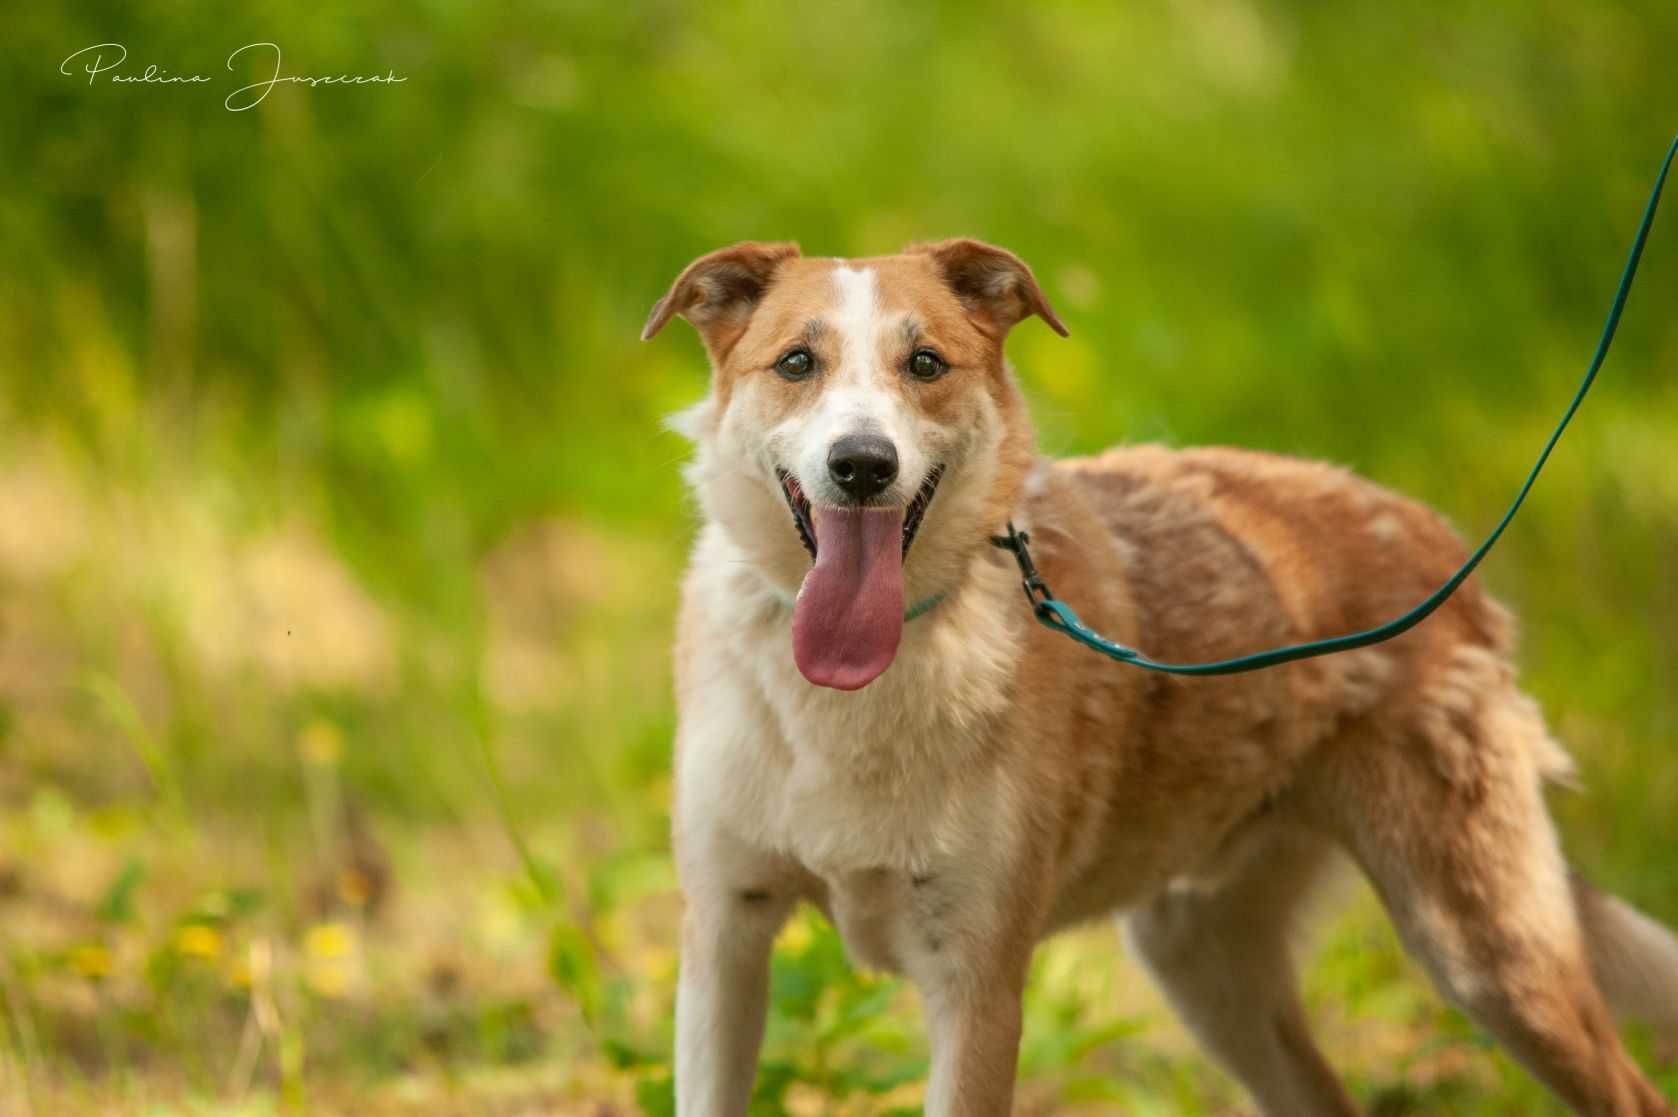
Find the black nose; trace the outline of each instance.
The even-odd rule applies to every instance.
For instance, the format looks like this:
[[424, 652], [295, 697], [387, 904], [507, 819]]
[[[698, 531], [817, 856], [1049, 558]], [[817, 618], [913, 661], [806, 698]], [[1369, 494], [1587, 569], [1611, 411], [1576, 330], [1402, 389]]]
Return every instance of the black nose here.
[[862, 500], [875, 496], [886, 488], [895, 480], [898, 470], [898, 459], [894, 444], [886, 438], [874, 435], [852, 435], [841, 438], [831, 446], [827, 462], [830, 475], [842, 490], [855, 499]]

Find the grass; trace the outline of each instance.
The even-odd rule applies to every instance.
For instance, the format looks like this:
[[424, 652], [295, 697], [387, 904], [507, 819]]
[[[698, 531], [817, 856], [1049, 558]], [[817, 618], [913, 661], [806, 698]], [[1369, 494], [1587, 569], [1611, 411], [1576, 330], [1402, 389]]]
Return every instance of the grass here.
[[[838, 3], [798, 14], [763, 5], [372, 6], [321, 13], [191, 1], [20, 12], [0, 48], [13, 95], [0, 101], [0, 382], [0, 1113], [665, 1113], [678, 903], [667, 852], [670, 621], [692, 517], [677, 474], [686, 447], [658, 423], [704, 391], [700, 348], [676, 329], [650, 347], [634, 341], [647, 307], [689, 257], [736, 238], [798, 237], [812, 253], [875, 253], [926, 237], [969, 232], [1013, 247], [1032, 262], [1074, 337], [1025, 326], [1010, 346], [1049, 453], [1085, 452], [1116, 441], [1229, 442], [1334, 459], [1439, 506], [1475, 536], [1500, 513], [1581, 372], [1656, 161], [1678, 125], [1678, 9], [1663, 4], [1307, 5], [1268, 0], [1206, 0], [1121, 7]], [[1584, 789], [1553, 800], [1573, 860], [1601, 884], [1678, 923], [1678, 532], [1677, 242], [1670, 214], [1656, 228], [1613, 360], [1484, 578], [1523, 618], [1523, 677], [1580, 763]], [[1306, 983], [1325, 1046], [1372, 1114], [1560, 1112], [1418, 979], [1360, 885], [1326, 918]], [[1239, 1113], [1239, 1092], [1197, 1056], [1107, 929], [1090, 929], [1042, 951], [1028, 998], [1022, 1113]], [[917, 1103], [926, 1059], [912, 992], [849, 968], [830, 930], [802, 916], [780, 942], [758, 1112], [886, 1114]], [[56, 60], [87, 43], [125, 41], [136, 61], [220, 76], [234, 47], [281, 41], [290, 72], [406, 72], [399, 87], [277, 89], [258, 111], [224, 113], [225, 89], [93, 86], [58, 75]], [[1675, 1053], [1634, 1035], [1639, 1054], [1676, 1095]]]

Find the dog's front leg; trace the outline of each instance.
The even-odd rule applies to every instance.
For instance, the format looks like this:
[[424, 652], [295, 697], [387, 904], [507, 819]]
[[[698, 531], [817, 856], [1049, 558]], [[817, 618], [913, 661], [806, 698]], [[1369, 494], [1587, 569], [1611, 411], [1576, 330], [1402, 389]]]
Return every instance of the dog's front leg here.
[[675, 1072], [678, 1117], [743, 1117], [749, 1105], [766, 1017], [769, 974], [769, 956], [774, 938], [798, 898], [783, 876], [775, 875], [767, 861], [755, 862], [736, 847], [728, 856], [718, 856], [715, 840], [708, 849], [683, 867], [683, 886], [687, 904], [682, 927], [682, 950], [677, 994]]
[[927, 995], [933, 1062], [924, 1110], [929, 1117], [1006, 1117], [1011, 1111], [1022, 1023], [1020, 983], [995, 975], [980, 979], [976, 974], [974, 982], [964, 987], [947, 986]]
[[1021, 926], [1009, 926], [993, 896], [980, 900], [970, 892], [958, 899], [943, 881], [917, 883], [917, 908], [924, 914], [910, 971], [924, 998], [930, 1037], [932, 1064], [925, 1106], [927, 1117], [1006, 1117], [1011, 1111], [1022, 1023], [1022, 1000], [1031, 951], [1031, 937]]

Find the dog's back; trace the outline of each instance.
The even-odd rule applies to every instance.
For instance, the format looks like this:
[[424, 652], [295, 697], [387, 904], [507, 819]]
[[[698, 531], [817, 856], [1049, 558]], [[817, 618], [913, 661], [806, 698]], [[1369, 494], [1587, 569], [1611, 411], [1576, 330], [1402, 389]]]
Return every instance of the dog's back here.
[[[1267, 453], [1224, 448], [1177, 450], [1142, 444], [1053, 466], [1076, 481], [1118, 546], [1145, 652], [1162, 661], [1201, 662], [1373, 628], [1406, 612], [1458, 570], [1468, 551], [1440, 514], [1339, 467]], [[1448, 772], [1471, 767], [1472, 741], [1463, 740], [1471, 705], [1512, 686], [1514, 627], [1510, 615], [1471, 576], [1427, 623], [1392, 641], [1340, 655], [1298, 662], [1287, 669], [1289, 714], [1298, 726], [1296, 748], [1307, 749], [1359, 717], [1404, 736]], [[1532, 735], [1540, 768], [1549, 777], [1563, 777], [1570, 769], [1562, 752], [1542, 733]]]
[[[1111, 450], [1095, 458], [1067, 460], [1055, 466], [1080, 480], [1109, 530], [1132, 548], [1131, 574], [1143, 607], [1153, 610], [1149, 637], [1175, 644], [1200, 638], [1224, 647], [1260, 648], [1246, 632], [1206, 632], [1207, 604], [1216, 615], [1267, 621], [1279, 612], [1283, 641], [1309, 640], [1373, 627], [1408, 609], [1454, 573], [1467, 554], [1462, 542], [1438, 513], [1339, 467], [1267, 453], [1224, 448], [1177, 450], [1143, 444]], [[1507, 615], [1470, 579], [1446, 604], [1440, 616], [1458, 634], [1494, 651], [1508, 652], [1511, 633]], [[1197, 648], [1160, 646], [1161, 656], [1208, 659]], [[1227, 609], [1233, 594], [1243, 597], [1238, 610]]]

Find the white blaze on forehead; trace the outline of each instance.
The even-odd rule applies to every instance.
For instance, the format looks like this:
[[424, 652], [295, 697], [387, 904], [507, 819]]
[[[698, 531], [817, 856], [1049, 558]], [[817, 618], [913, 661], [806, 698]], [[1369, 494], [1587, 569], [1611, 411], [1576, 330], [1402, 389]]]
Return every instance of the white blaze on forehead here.
[[845, 363], [853, 365], [854, 371], [864, 372], [872, 366], [876, 340], [880, 326], [880, 318], [875, 271], [870, 268], [855, 269], [841, 265], [834, 273], [838, 297], [834, 324], [840, 338]]
[[923, 477], [930, 465], [920, 441], [917, 419], [891, 384], [894, 373], [882, 364], [879, 341], [887, 323], [879, 301], [877, 274], [871, 267], [856, 268], [840, 262], [833, 272], [835, 301], [827, 312], [827, 322], [839, 340], [840, 351], [834, 368], [823, 371], [819, 379], [820, 400], [812, 410], [790, 417], [778, 430], [775, 438], [788, 448], [780, 453], [783, 460], [790, 460], [806, 492], [816, 504], [841, 504], [847, 499], [830, 479], [826, 461], [833, 443], [847, 435], [871, 433], [890, 439], [899, 454], [899, 477]]

